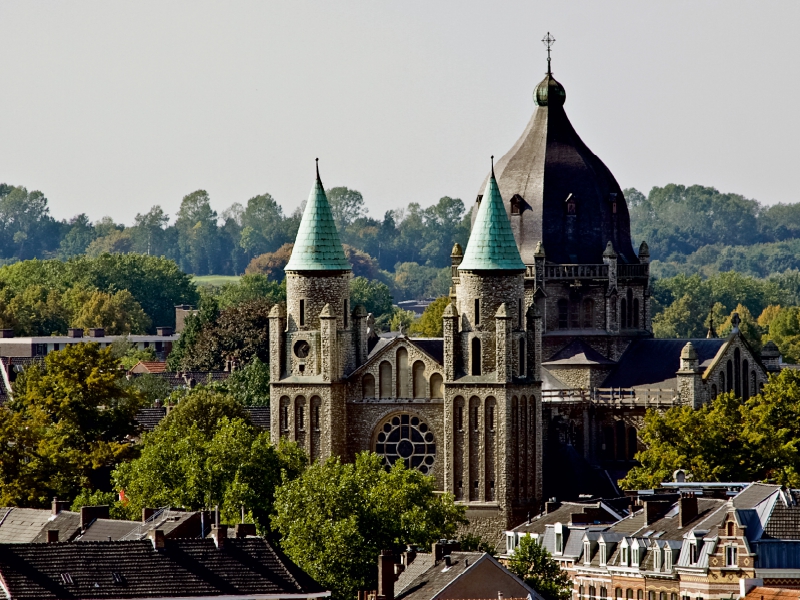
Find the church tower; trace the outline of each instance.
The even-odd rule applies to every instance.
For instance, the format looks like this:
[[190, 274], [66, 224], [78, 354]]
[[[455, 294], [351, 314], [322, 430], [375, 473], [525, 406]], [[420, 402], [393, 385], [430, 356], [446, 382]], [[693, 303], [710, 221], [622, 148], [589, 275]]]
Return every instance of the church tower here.
[[346, 441], [345, 422], [345, 377], [364, 356], [361, 346], [366, 344], [366, 315], [357, 310], [351, 315], [349, 286], [352, 268], [345, 255], [317, 167], [316, 179], [305, 207], [290, 260], [286, 267], [287, 300], [286, 309], [276, 304], [270, 315], [271, 427], [273, 443], [283, 436], [295, 441], [306, 450], [312, 459], [345, 454]]
[[444, 312], [445, 416], [448, 467], [445, 488], [460, 501], [467, 503], [471, 529], [489, 535], [529, 513], [541, 495], [541, 419], [539, 357], [541, 350], [541, 324], [535, 307], [527, 307], [525, 301], [525, 265], [521, 259], [493, 170], [486, 185], [465, 252], [456, 247], [452, 255], [455, 301]]

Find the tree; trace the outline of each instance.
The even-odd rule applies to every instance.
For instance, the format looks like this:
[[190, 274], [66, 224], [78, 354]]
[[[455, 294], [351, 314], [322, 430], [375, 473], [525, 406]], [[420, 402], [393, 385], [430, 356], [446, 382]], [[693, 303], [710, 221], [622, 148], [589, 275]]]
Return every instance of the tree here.
[[47, 197], [40, 191], [29, 192], [26, 188], [3, 185], [0, 195], [0, 250], [3, 256], [16, 258], [22, 260], [37, 257], [43, 257], [45, 253], [58, 247], [60, 236], [57, 231], [61, 228], [50, 215]]
[[733, 325], [732, 321], [734, 313], [738, 313], [740, 320], [739, 329], [742, 334], [757, 352], [761, 349], [762, 343], [762, 332], [759, 325], [746, 306], [738, 304], [735, 309], [725, 320], [721, 322], [718, 332], [719, 336], [727, 336], [733, 331]]
[[367, 212], [362, 194], [356, 190], [352, 190], [346, 187], [337, 187], [327, 190], [326, 195], [328, 199], [333, 217], [340, 235], [344, 233], [351, 224], [358, 219], [365, 216]]
[[427, 306], [421, 317], [417, 321], [413, 323], [410, 329], [411, 333], [425, 337], [441, 337], [443, 334], [443, 315], [444, 311], [451, 302], [450, 296], [444, 296], [439, 298]]
[[796, 363], [800, 362], [800, 307], [794, 306], [781, 308], [771, 320], [769, 327], [769, 337], [778, 347], [787, 363]]
[[391, 314], [393, 305], [391, 292], [385, 284], [376, 280], [369, 280], [364, 277], [354, 277], [350, 283], [351, 306], [361, 305], [376, 318], [386, 314]]
[[383, 458], [373, 453], [363, 452], [357, 455], [354, 463], [342, 463], [338, 456], [312, 464], [296, 479], [287, 481], [276, 491], [273, 527], [282, 537], [282, 548], [298, 565], [325, 587], [331, 590], [334, 600], [353, 598], [359, 589], [376, 589], [375, 564], [381, 549], [402, 550], [407, 544], [428, 545], [441, 538], [452, 538], [458, 526], [466, 523], [464, 507], [456, 505], [451, 494], [436, 494], [435, 480], [413, 469], [407, 469], [400, 460], [388, 470], [383, 466]]
[[656, 488], [660, 483], [671, 479], [674, 471], [680, 469], [688, 470], [695, 481], [769, 481], [788, 486], [800, 485], [800, 432], [796, 426], [800, 417], [800, 372], [785, 368], [780, 374], [772, 376], [761, 392], [744, 402], [734, 397], [732, 393], [722, 394], [697, 410], [687, 406], [674, 407], [662, 414], [648, 410], [640, 437], [647, 448], [635, 455], [641, 465], [633, 468], [620, 483], [623, 489]]
[[69, 230], [60, 242], [58, 255], [62, 260], [79, 255], [84, 253], [96, 236], [94, 229], [88, 217], [84, 212], [71, 219], [69, 223]]
[[43, 368], [33, 364], [19, 376], [15, 384], [13, 401], [0, 409], [0, 500], [4, 505], [41, 507], [48, 506], [53, 495], [70, 501], [83, 488], [95, 489], [107, 486], [109, 469], [132, 455], [133, 449], [128, 439], [136, 430], [135, 415], [145, 402], [138, 391], [119, 385], [124, 375], [110, 349], [100, 349], [99, 344], [82, 343], [46, 355]]
[[291, 252], [293, 247], [293, 243], [286, 243], [277, 250], [273, 252], [262, 254], [252, 259], [245, 270], [245, 274], [262, 274], [267, 276], [270, 280], [277, 281], [281, 281], [284, 277], [284, 269], [291, 256]]
[[279, 283], [269, 280], [267, 276], [262, 274], [248, 274], [241, 277], [238, 283], [224, 284], [219, 290], [218, 299], [219, 307], [223, 309], [240, 304], [243, 302], [264, 299], [273, 304], [286, 301], [286, 287], [285, 282]]
[[143, 436], [140, 457], [117, 468], [113, 474], [116, 489], [123, 490], [128, 501], [125, 508], [131, 518], [140, 514], [143, 507], [171, 505], [192, 510], [205, 509], [219, 504], [222, 522], [239, 523], [241, 506], [245, 507], [249, 517], [265, 531], [269, 530], [275, 488], [282, 480], [296, 477], [308, 463], [304, 453], [294, 444], [283, 442], [278, 448], [269, 443], [269, 432], [259, 432], [251, 425], [241, 404], [226, 394], [199, 387], [186, 394], [153, 432]]
[[270, 194], [266, 193], [249, 199], [241, 217], [242, 228], [240, 242], [241, 247], [246, 251], [248, 256], [253, 256], [274, 251], [287, 241], [283, 224], [284, 218], [282, 209]]
[[87, 257], [94, 258], [104, 253], [117, 254], [122, 254], [131, 252], [134, 247], [134, 239], [131, 231], [126, 229], [121, 231], [114, 231], [105, 236], [95, 238], [88, 246], [85, 251]]
[[109, 335], [145, 334], [150, 327], [152, 322], [128, 290], [121, 290], [113, 294], [99, 291], [93, 292], [84, 302], [73, 319], [73, 325], [86, 329], [100, 327], [104, 328]]
[[184, 197], [179, 209], [175, 225], [178, 232], [178, 242], [183, 270], [198, 275], [214, 273], [219, 261], [219, 245], [217, 221], [217, 213], [210, 208], [210, 198], [206, 190], [198, 190]]
[[392, 314], [389, 324], [390, 331], [401, 331], [408, 333], [412, 328], [415, 319], [415, 315], [412, 311], [395, 308]]
[[508, 562], [508, 567], [510, 571], [522, 579], [531, 587], [548, 600], [570, 600], [572, 593], [572, 585], [567, 573], [563, 571], [547, 550], [535, 538], [526, 535], [520, 538], [520, 542]]
[[255, 356], [246, 366], [233, 372], [225, 383], [225, 388], [237, 401], [246, 406], [270, 406], [270, 372], [269, 365]]
[[135, 242], [136, 251], [144, 254], [157, 256], [165, 254], [167, 250], [165, 246], [165, 228], [169, 220], [168, 216], [159, 205], [154, 206], [145, 214], [137, 213], [134, 222], [134, 227], [131, 228], [132, 235]]

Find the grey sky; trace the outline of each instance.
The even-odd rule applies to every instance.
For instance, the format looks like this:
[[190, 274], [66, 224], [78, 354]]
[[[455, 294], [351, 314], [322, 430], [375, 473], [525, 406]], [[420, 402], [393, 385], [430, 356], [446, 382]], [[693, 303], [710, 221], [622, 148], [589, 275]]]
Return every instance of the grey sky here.
[[0, 180], [46, 192], [54, 216], [64, 218], [86, 211], [93, 220], [107, 214], [126, 223], [158, 203], [173, 217], [184, 194], [206, 188], [217, 210], [269, 191], [290, 213], [309, 192], [317, 155], [325, 186], [345, 185], [362, 191], [373, 217], [416, 200], [426, 206], [446, 194], [472, 202], [489, 165], [489, 154], [504, 155], [522, 131], [533, 108], [531, 92], [546, 70], [541, 39], [548, 30], [556, 36], [552, 70], [567, 91], [567, 112], [585, 143], [606, 162], [623, 187], [648, 188], [670, 182], [710, 185], [769, 203], [800, 201], [797, 191], [800, 79], [800, 2], [609, 2], [605, 1], [489, 2], [460, 1], [268, 2], [49, 2], [4, 0], [0, 5]]

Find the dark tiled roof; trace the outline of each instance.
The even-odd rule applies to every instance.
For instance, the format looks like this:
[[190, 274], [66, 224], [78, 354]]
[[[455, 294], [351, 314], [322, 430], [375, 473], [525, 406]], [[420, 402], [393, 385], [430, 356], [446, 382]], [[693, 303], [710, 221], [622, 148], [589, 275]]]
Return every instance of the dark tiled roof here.
[[62, 511], [57, 515], [47, 522], [44, 525], [33, 541], [35, 543], [43, 543], [47, 542], [47, 534], [48, 530], [58, 530], [59, 534], [59, 541], [71, 541], [80, 531], [80, 512]]
[[223, 548], [217, 549], [212, 539], [196, 540], [166, 540], [163, 550], [155, 551], [149, 539], [143, 541], [0, 545], [0, 573], [11, 598], [45, 600], [77, 597], [87, 599], [203, 596], [272, 594], [279, 595], [298, 594], [302, 595], [319, 594], [325, 590], [262, 538], [226, 539]]
[[416, 346], [436, 360], [439, 364], [444, 365], [444, 350], [443, 348], [444, 342], [443, 338], [412, 338], [410, 341]]
[[129, 521], [109, 519], [96, 519], [89, 524], [81, 535], [78, 536], [75, 541], [80, 542], [90, 542], [111, 540], [115, 541], [119, 540], [131, 532], [139, 527], [140, 523], [136, 521]]
[[[603, 508], [600, 502], [590, 503], [563, 502], [557, 509], [553, 510], [549, 513], [543, 513], [531, 519], [530, 523], [524, 522], [513, 529], [513, 531], [521, 533], [544, 533], [547, 524], [554, 524], [559, 522], [565, 524], [570, 523], [572, 514], [583, 514], [590, 513], [593, 518], [589, 525], [596, 523], [609, 524], [619, 521], [618, 517], [607, 511]], [[588, 523], [581, 523], [582, 526]]]
[[763, 538], [781, 539], [788, 540], [800, 540], [800, 506], [798, 503], [800, 494], [796, 491], [784, 491], [775, 503], [764, 530]]
[[578, 338], [560, 350], [546, 362], [541, 364], [546, 365], [613, 365], [615, 362], [608, 359], [592, 348], [582, 340]]
[[676, 502], [663, 517], [649, 525], [645, 525], [644, 516], [644, 510], [640, 510], [629, 517], [620, 521], [609, 529], [610, 531], [638, 537], [644, 536], [648, 531], [652, 533], [646, 537], [653, 539], [666, 540], [682, 539], [683, 535], [714, 514], [721, 507], [727, 503], [722, 499], [698, 498], [698, 515], [683, 527], [679, 527], [679, 520]]
[[263, 430], [268, 431], [270, 430], [270, 406], [249, 406], [244, 409], [249, 413], [252, 424], [256, 427]]
[[136, 422], [140, 424], [146, 431], [152, 431], [166, 415], [166, 407], [159, 407], [157, 408], [145, 408], [140, 410], [135, 417]]
[[627, 388], [648, 386], [653, 387], [674, 387], [676, 374], [680, 367], [680, 353], [687, 342], [691, 342], [697, 352], [700, 364], [712, 359], [725, 343], [726, 339], [703, 339], [646, 339], [633, 342], [620, 358], [617, 365], [603, 383], [601, 387], [614, 387]]

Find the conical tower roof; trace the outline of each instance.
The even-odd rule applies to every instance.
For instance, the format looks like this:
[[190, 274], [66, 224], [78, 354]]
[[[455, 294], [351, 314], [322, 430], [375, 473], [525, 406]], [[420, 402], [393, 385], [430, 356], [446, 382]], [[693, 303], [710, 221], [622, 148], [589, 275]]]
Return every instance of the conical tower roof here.
[[486, 185], [483, 196], [467, 245], [459, 270], [505, 270], [520, 271], [525, 269], [519, 253], [493, 170]]
[[[522, 135], [514, 145], [495, 165], [496, 177], [504, 198], [506, 210], [511, 216], [512, 227], [522, 258], [526, 264], [533, 264], [536, 245], [541, 241], [546, 249], [548, 262], [565, 263], [600, 264], [607, 241], [612, 241], [622, 263], [639, 263], [631, 242], [629, 213], [621, 188], [609, 169], [583, 142], [571, 124], [564, 109], [566, 94], [564, 87], [553, 76], [549, 70], [534, 92], [534, 112]], [[479, 208], [475, 206], [472, 213], [474, 218]], [[567, 200], [571, 195], [572, 203], [568, 206]]]
[[351, 271], [351, 266], [345, 255], [317, 167], [316, 180], [308, 198], [298, 231], [290, 260], [286, 266], [284, 271]]

